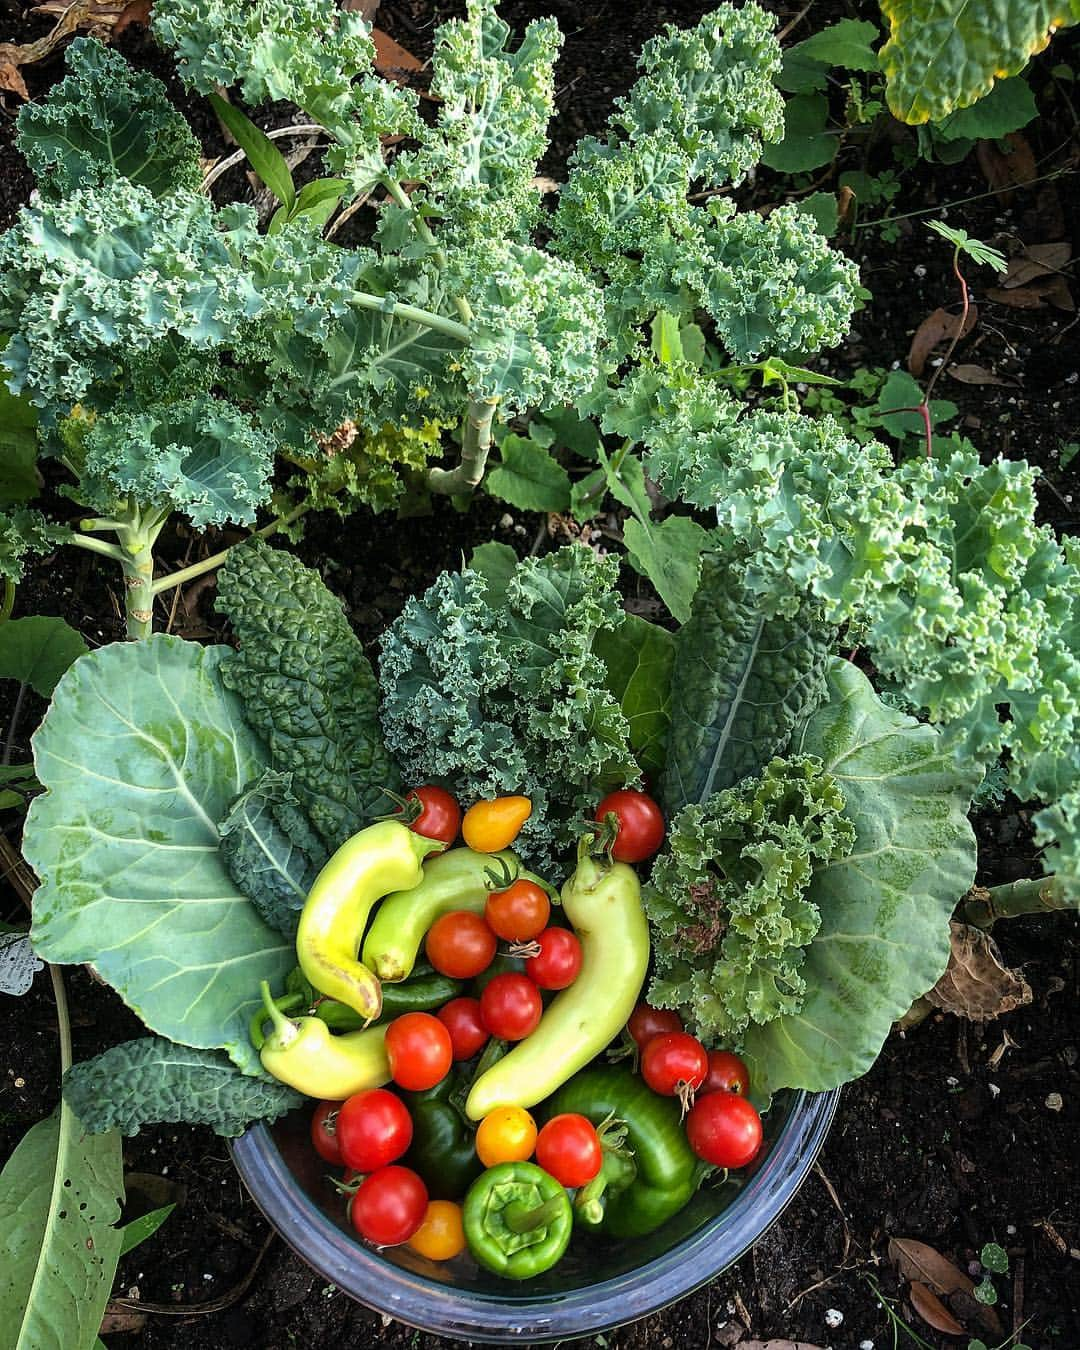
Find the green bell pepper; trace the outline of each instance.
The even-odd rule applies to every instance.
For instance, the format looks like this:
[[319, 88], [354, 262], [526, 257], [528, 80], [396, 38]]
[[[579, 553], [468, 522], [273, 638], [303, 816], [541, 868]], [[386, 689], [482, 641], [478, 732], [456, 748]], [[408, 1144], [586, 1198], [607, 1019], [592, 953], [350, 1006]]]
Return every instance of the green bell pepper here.
[[559, 1182], [533, 1163], [507, 1161], [489, 1169], [472, 1184], [465, 1199], [463, 1214], [464, 1231], [469, 1250], [478, 1264], [507, 1279], [525, 1280], [554, 1267], [566, 1251], [573, 1229], [572, 1208], [568, 1194]]
[[460, 1200], [484, 1168], [475, 1151], [475, 1132], [451, 1097], [457, 1088], [460, 1096], [461, 1074], [453, 1070], [443, 1080], [427, 1091], [401, 1094], [409, 1110], [413, 1123], [413, 1139], [409, 1150], [402, 1161], [421, 1176], [432, 1199]]
[[710, 1170], [689, 1148], [677, 1101], [653, 1093], [640, 1077], [620, 1065], [601, 1065], [582, 1070], [564, 1085], [544, 1104], [547, 1118], [566, 1112], [584, 1114], [596, 1127], [613, 1117], [625, 1128], [625, 1142], [604, 1149], [607, 1156], [599, 1177], [579, 1192], [576, 1198], [577, 1221], [618, 1239], [643, 1236], [655, 1230], [685, 1206]]

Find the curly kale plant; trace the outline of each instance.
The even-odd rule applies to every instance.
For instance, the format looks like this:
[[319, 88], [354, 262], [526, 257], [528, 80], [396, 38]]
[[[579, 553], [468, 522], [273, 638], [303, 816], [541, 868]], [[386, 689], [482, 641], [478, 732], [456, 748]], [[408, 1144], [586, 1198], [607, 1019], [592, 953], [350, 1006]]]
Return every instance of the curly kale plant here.
[[643, 895], [654, 937], [655, 974], [649, 988], [650, 1004], [679, 1010], [694, 1031], [708, 1042], [738, 1048], [750, 1023], [760, 1025], [800, 1009], [806, 986], [800, 974], [805, 949], [819, 929], [822, 914], [806, 896], [816, 867], [846, 856], [851, 851], [855, 829], [843, 815], [844, 797], [836, 781], [811, 755], [771, 760], [760, 775], [683, 808], [670, 824], [667, 850], [658, 858]]
[[442, 781], [465, 802], [516, 792], [530, 797], [533, 811], [520, 836], [520, 848], [537, 866], [546, 867], [575, 840], [584, 810], [608, 789], [636, 780], [640, 772], [630, 747], [630, 728], [617, 700], [606, 687], [607, 669], [594, 649], [598, 637], [624, 622], [620, 599], [613, 588], [618, 564], [575, 544], [541, 560], [529, 559], [517, 566], [501, 590], [474, 570], [443, 574], [422, 597], [411, 599], [381, 641], [382, 723], [387, 745], [410, 782]]

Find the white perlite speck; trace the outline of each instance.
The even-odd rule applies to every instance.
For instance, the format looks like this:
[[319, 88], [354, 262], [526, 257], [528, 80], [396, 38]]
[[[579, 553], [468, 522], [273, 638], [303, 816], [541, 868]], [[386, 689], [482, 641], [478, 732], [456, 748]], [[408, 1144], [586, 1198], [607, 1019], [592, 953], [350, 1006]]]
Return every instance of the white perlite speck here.
[[826, 1310], [824, 1317], [825, 1325], [831, 1329], [836, 1329], [842, 1324], [844, 1315], [840, 1310], [832, 1308]]

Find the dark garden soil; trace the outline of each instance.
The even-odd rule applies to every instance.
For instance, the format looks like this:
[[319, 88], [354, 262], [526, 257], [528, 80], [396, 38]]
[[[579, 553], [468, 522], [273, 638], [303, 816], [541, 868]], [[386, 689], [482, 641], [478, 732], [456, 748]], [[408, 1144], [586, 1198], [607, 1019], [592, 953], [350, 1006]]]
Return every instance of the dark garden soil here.
[[[734, 1269], [662, 1314], [594, 1340], [620, 1350], [723, 1346], [776, 1336], [805, 1349], [864, 1350], [916, 1344], [891, 1324], [879, 1295], [932, 1347], [967, 1346], [967, 1338], [939, 1334], [913, 1314], [887, 1256], [889, 1238], [918, 1238], [965, 1268], [990, 1240], [1007, 1248], [1011, 1273], [998, 1278], [998, 1332], [967, 1307], [953, 1307], [968, 1332], [995, 1346], [1020, 1328], [1033, 1350], [1080, 1350], [1080, 919], [1069, 915], [1008, 923], [995, 933], [1008, 963], [1021, 966], [1034, 994], [1031, 1004], [983, 1027], [938, 1014], [907, 1033], [893, 1032], [872, 1072], [847, 1087], [819, 1165], [782, 1219]], [[104, 1337], [110, 1348], [209, 1350], [355, 1344], [434, 1350], [441, 1342], [371, 1313], [316, 1277], [267, 1227], [241, 1187], [223, 1142], [204, 1130], [166, 1126], [125, 1142], [125, 1161], [143, 1179], [132, 1192], [172, 1182], [182, 1203], [158, 1234], [121, 1263], [116, 1295], [154, 1307], [136, 1329]], [[1043, 468], [1042, 503], [1046, 520], [1077, 533], [1080, 455], [1067, 469], [1058, 461], [1062, 445], [1079, 439], [1080, 328], [1071, 309], [1014, 309], [982, 298], [991, 275], [976, 269], [971, 278], [981, 320], [957, 357], [1003, 383], [965, 384], [945, 374], [936, 393], [959, 404], [962, 427], [985, 452], [1026, 456]], [[1025, 130], [1042, 181], [992, 196], [974, 154], [958, 166], [920, 165], [904, 177], [897, 213], [929, 211], [1012, 254], [1022, 245], [1067, 241], [1078, 249], [1076, 86], [1053, 67], [1080, 68], [1080, 44], [1066, 33], [1034, 67], [1042, 117]], [[543, 521], [514, 517], [485, 497], [465, 516], [440, 501], [431, 515], [406, 522], [361, 517], [313, 522], [299, 551], [343, 598], [364, 640], [373, 639], [409, 596], [485, 538], [500, 537], [525, 552], [546, 545]], [[665, 20], [694, 21], [705, 4], [646, 5], [624, 0], [515, 0], [502, 10], [517, 28], [537, 13], [555, 12], [568, 39], [560, 71], [558, 139], [543, 169], [558, 180], [574, 139], [600, 127], [613, 96], [630, 85], [636, 48]], [[933, 309], [956, 302], [948, 249], [913, 216], [891, 241], [871, 226], [845, 242], [871, 295], [849, 341], [818, 366], [845, 377], [861, 366], [902, 367], [913, 330]], [[57, 1101], [58, 1044], [50, 984], [43, 973], [25, 999], [0, 999], [0, 1158]], [[19, 589], [17, 613], [61, 613], [95, 645], [120, 636], [115, 582], [107, 568], [68, 551], [38, 566]], [[135, 1017], [83, 969], [66, 971], [77, 1060], [141, 1031]], [[981, 882], [1010, 880], [1033, 871], [1027, 813], [1011, 801], [979, 821]], [[120, 42], [129, 59], [167, 79], [211, 155], [224, 149], [203, 104], [187, 98], [143, 33], [131, 29]], [[385, 0], [376, 22], [423, 60], [431, 50], [431, 0]], [[158, 622], [194, 638], [217, 635], [212, 582], [190, 589]], [[0, 114], [0, 229], [29, 194], [30, 182], [11, 146], [12, 110]], [[194, 541], [178, 529], [162, 541], [162, 564], [175, 567], [221, 548], [229, 536]], [[890, 137], [843, 151], [845, 168], [889, 168]], [[860, 7], [819, 0], [794, 38]], [[779, 200], [780, 187], [766, 174], [740, 194], [754, 206]], [[0, 20], [0, 39], [37, 37], [41, 20]], [[61, 72], [53, 60], [26, 72], [34, 94]], [[26, 704], [15, 738], [21, 752], [42, 708]], [[19, 897], [7, 888], [0, 917], [18, 919]], [[771, 3], [786, 24], [803, 6]], [[266, 124], [288, 118], [280, 109], [267, 109]], [[8, 837], [17, 843], [18, 821], [7, 820]], [[456, 8], [436, 3], [437, 18]]]

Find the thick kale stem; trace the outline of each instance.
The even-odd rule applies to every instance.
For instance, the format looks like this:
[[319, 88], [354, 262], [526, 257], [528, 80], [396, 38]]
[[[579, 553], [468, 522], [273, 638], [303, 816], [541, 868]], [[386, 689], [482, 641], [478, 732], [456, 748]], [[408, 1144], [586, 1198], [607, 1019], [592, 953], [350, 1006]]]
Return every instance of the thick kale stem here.
[[428, 486], [431, 491], [447, 495], [467, 494], [473, 491], [482, 480], [491, 444], [491, 430], [497, 399], [470, 401], [464, 418], [461, 455], [458, 465], [450, 470], [432, 468], [428, 475]]
[[141, 640], [149, 637], [152, 631], [153, 609], [153, 579], [154, 563], [152, 542], [142, 539], [136, 551], [131, 551], [122, 564], [125, 588], [125, 608], [128, 639]]
[[[388, 194], [398, 206], [408, 210], [412, 213], [415, 227], [422, 240], [434, 249], [433, 256], [439, 270], [445, 270], [448, 261], [446, 253], [438, 244], [434, 235], [424, 219], [398, 181], [388, 173], [383, 178], [383, 184]], [[467, 299], [463, 296], [454, 296], [454, 302], [464, 323], [472, 323], [473, 313]]]
[[[223, 565], [235, 545], [170, 574], [158, 578], [152, 583], [151, 591], [155, 596], [166, 590], [179, 586]], [[255, 536], [268, 537], [280, 529], [293, 523], [310, 509], [310, 503], [303, 503], [285, 515], [277, 518], [254, 532]]]
[[350, 302], [360, 308], [388, 313], [398, 318], [423, 325], [435, 331], [441, 332], [466, 344], [472, 339], [470, 329], [463, 324], [414, 306], [391, 300], [386, 297], [358, 291], [352, 294]]
[[1053, 875], [1036, 878], [1029, 878], [989, 888], [973, 887], [963, 901], [962, 915], [965, 922], [981, 929], [989, 929], [999, 919], [1059, 911], [1070, 907], [1062, 889]]

